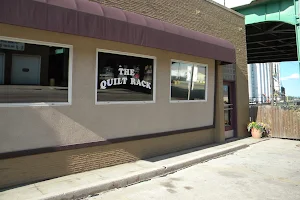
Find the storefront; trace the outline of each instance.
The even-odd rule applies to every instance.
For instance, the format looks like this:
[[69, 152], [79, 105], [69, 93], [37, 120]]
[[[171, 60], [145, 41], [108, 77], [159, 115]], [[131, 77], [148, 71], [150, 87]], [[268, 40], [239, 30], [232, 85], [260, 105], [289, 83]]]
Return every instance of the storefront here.
[[[0, 111], [2, 115], [0, 122], [1, 131], [0, 148], [0, 165], [4, 170], [0, 170], [0, 187], [5, 187], [32, 182], [124, 163], [216, 142], [224, 142], [225, 138], [223, 92], [223, 79], [222, 64], [236, 63], [236, 47], [229, 41], [152, 18], [85, 0], [51, 1], [23, 0], [0, 0]], [[230, 12], [209, 2], [204, 3], [213, 8], [223, 9], [225, 13]], [[236, 129], [240, 128], [245, 121], [236, 121]], [[237, 103], [237, 116], [239, 109], [246, 109]], [[241, 132], [235, 137], [243, 137], [245, 132]]]
[[233, 138], [237, 136], [236, 128], [237, 128], [236, 107], [236, 100], [237, 102], [236, 95], [236, 85], [235, 87], [236, 81], [236, 75], [235, 65], [233, 64], [223, 65], [223, 90], [224, 110], [224, 114], [225, 134], [225, 139], [228, 139]]

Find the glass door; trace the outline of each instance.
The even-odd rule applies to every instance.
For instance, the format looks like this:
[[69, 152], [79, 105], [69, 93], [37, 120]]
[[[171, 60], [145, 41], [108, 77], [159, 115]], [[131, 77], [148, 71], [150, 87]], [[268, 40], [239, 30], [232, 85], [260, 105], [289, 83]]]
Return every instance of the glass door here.
[[223, 85], [223, 93], [224, 109], [224, 113], [225, 131], [225, 138], [230, 138], [234, 137], [234, 132], [235, 120], [234, 113], [235, 115], [234, 97], [234, 84], [230, 82], [224, 82]]

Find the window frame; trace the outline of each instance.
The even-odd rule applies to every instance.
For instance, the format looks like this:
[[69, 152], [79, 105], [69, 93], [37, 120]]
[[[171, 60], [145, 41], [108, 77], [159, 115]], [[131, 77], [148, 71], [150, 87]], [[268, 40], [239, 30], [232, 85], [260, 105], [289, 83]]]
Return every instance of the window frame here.
[[[141, 54], [132, 53], [128, 52], [111, 50], [98, 48], [96, 50], [96, 58], [95, 81], [95, 105], [104, 105], [123, 104], [151, 104], [156, 103], [156, 74], [157, 58], [154, 56], [147, 55]], [[101, 53], [108, 53], [120, 55], [131, 56], [135, 57], [144, 58], [153, 59], [153, 73], [152, 71], [153, 77], [153, 83], [152, 87], [153, 99], [149, 101], [97, 101], [97, 90], [98, 82], [98, 59], [99, 61], [98, 55], [99, 51]]]
[[[187, 61], [174, 59], [171, 59], [170, 62], [170, 67], [169, 65], [170, 72], [169, 77], [170, 75], [169, 85], [170, 83], [169, 90], [169, 102], [172, 103], [192, 103], [207, 102], [208, 88], [208, 64], [199, 63]], [[206, 71], [205, 78], [206, 83], [205, 86], [205, 99], [203, 100], [172, 100], [172, 91], [171, 87], [172, 87], [171, 83], [172, 79], [171, 74], [171, 70], [172, 62], [178, 62], [188, 64], [196, 65], [200, 65], [201, 67], [205, 67]]]
[[0, 107], [39, 107], [60, 106], [68, 106], [72, 105], [72, 81], [73, 61], [73, 45], [56, 43], [52, 42], [47, 42], [43, 41], [26, 39], [20, 38], [1, 36], [0, 35], [0, 40], [4, 40], [14, 42], [19, 42], [23, 43], [39, 45], [60, 47], [69, 49], [69, 56], [68, 77], [68, 102], [49, 102], [29, 103], [0, 103]]
[[[5, 64], [6, 54], [4, 53], [0, 53], [0, 55], [3, 55], [3, 65], [4, 67], [2, 71], [2, 77], [1, 77], [4, 82], [5, 74]], [[1, 83], [0, 82], [0, 84], [1, 84]]]

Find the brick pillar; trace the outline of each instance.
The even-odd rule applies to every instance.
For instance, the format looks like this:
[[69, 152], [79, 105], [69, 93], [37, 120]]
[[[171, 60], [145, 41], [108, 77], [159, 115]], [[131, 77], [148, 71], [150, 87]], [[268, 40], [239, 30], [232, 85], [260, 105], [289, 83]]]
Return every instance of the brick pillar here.
[[236, 104], [237, 124], [237, 132], [236, 136], [239, 138], [243, 138], [248, 137], [247, 129], [246, 128], [249, 121], [249, 100], [248, 85], [247, 64], [241, 65], [243, 64], [240, 64], [236, 66]]

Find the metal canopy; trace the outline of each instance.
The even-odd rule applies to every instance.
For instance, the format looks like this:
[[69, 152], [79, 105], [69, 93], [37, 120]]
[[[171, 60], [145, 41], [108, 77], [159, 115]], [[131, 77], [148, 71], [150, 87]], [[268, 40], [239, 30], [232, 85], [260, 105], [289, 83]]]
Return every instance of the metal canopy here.
[[297, 55], [296, 34], [294, 25], [289, 24], [282, 22], [262, 22], [264, 23], [250, 24], [246, 26], [247, 41], [248, 63], [261, 63], [270, 62], [293, 61], [298, 61]]
[[293, 61], [297, 61], [300, 57], [300, 35], [298, 11], [299, 4], [299, 0], [257, 0], [247, 5], [235, 8], [233, 9], [245, 16], [246, 32], [248, 59], [248, 63], [261, 63], [270, 62]]

